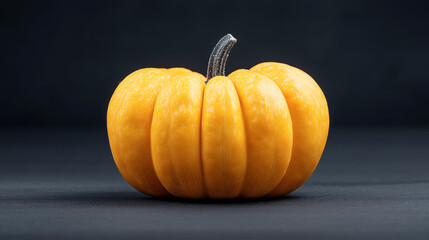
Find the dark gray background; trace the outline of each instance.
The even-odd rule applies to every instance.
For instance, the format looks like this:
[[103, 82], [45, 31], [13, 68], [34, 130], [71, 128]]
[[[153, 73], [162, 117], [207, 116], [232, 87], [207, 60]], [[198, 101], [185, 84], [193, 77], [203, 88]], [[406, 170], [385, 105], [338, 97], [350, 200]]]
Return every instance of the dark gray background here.
[[[236, 1], [15, 1], [2, 0], [0, 6], [0, 239], [224, 239], [429, 239], [429, 110], [429, 3], [425, 1], [283, 1], [260, 0]], [[137, 192], [124, 181], [117, 170], [110, 153], [105, 126], [105, 115], [109, 99], [118, 83], [132, 71], [145, 67], [169, 67], [180, 66], [204, 73], [209, 54], [217, 40], [227, 33], [231, 33], [239, 39], [228, 60], [227, 73], [239, 68], [248, 68], [262, 61], [279, 61], [299, 67], [314, 77], [325, 93], [330, 108], [331, 128], [325, 152], [316, 171], [306, 184], [289, 196], [269, 201], [200, 202], [153, 199]]]
[[429, 100], [429, 6], [427, 1], [313, 1], [263, 0], [233, 1], [227, 0], [201, 1], [13, 1], [0, 1], [0, 26], [2, 33], [0, 40], [0, 77], [1, 81], [0, 124], [13, 125], [77, 125], [104, 126], [107, 103], [117, 84], [131, 72], [143, 67], [168, 67], [181, 66], [205, 74], [208, 57], [216, 41], [226, 33], [231, 33], [238, 38], [238, 44], [234, 47], [227, 66], [227, 73], [239, 68], [248, 68], [264, 61], [278, 61], [299, 67], [313, 76], [322, 88], [328, 100], [333, 125], [428, 125], [429, 113], [425, 107]]

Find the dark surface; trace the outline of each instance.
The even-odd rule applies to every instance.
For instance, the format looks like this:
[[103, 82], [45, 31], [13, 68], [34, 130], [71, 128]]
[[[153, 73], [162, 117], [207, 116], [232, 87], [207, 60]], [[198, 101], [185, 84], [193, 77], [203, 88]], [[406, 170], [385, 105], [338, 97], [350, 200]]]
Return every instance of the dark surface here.
[[2, 35], [0, 39], [0, 109], [1, 113], [0, 124], [17, 125], [23, 124], [56, 125], [104, 125], [107, 102], [117, 85], [125, 76], [138, 69], [148, 67], [185, 67], [205, 74], [209, 55], [217, 41], [227, 33], [233, 34], [238, 40], [230, 55], [227, 65], [227, 73], [240, 68], [249, 68], [261, 62], [270, 61], [282, 62], [300, 68], [315, 78], [327, 97], [331, 113], [332, 125], [427, 125], [429, 121], [429, 111], [423, 111], [421, 107], [429, 104], [429, 70], [427, 66], [429, 57], [429, 1], [425, 0], [262, 0], [179, 0], [93, 0], [89, 1], [27, 0], [1, 0], [0, 5], [0, 27]]
[[133, 190], [118, 173], [111, 157], [104, 131], [74, 129], [62, 130], [54, 129], [36, 130], [0, 130], [0, 239], [17, 238], [53, 238], [82, 239], [102, 237], [108, 239], [114, 238], [135, 239], [139, 237], [147, 239], [175, 238], [180, 239], [209, 239], [246, 237], [253, 239], [429, 239], [429, 129], [368, 129], [338, 129], [331, 131], [326, 150], [317, 171], [304, 186], [290, 196], [272, 200], [217, 202], [168, 201], [152, 199]]

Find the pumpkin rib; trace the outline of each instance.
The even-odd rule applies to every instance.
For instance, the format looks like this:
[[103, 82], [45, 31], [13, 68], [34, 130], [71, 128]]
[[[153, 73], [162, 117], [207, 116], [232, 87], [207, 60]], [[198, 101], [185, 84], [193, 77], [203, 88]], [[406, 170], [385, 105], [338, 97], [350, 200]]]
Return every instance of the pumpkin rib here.
[[202, 91], [201, 100], [200, 118], [199, 125], [198, 130], [199, 128], [199, 157], [200, 169], [202, 181], [203, 195], [206, 196], [207, 196], [207, 192], [205, 179], [203, 162], [202, 149], [202, 121], [203, 113], [204, 99], [204, 95], [206, 88], [206, 86], [205, 83]]
[[[292, 143], [292, 152], [290, 157], [290, 161], [288, 167], [283, 175], [283, 176], [280, 182], [275, 186], [266, 194], [265, 193], [265, 197], [269, 197], [271, 192], [278, 187], [281, 183], [283, 179], [286, 175], [289, 168], [290, 167], [293, 154], [293, 150], [294, 140]], [[256, 71], [251, 70], [254, 68], [252, 68], [248, 70], [256, 74], [262, 75], [266, 77], [271, 81], [278, 87], [280, 91], [282, 91], [276, 82], [274, 80], [267, 76]], [[294, 122], [291, 116], [292, 130], [292, 137], [294, 132], [293, 130]], [[283, 93], [282, 94], [285, 100], [287, 105], [288, 105], [288, 111], [289, 109], [289, 105], [286, 98]], [[289, 110], [289, 115], [292, 116], [292, 114]]]
[[[262, 185], [264, 189], [269, 182], [269, 180], [273, 177], [275, 170], [275, 161], [273, 161], [272, 164], [269, 176]], [[263, 77], [268, 79], [269, 81], [273, 83], [273, 87], [274, 85], [281, 93], [281, 90], [275, 82], [271, 79], [263, 75], [256, 72], [254, 72], [250, 70], [247, 70], [257, 75], [263, 76]], [[292, 153], [290, 154], [289, 158], [289, 162], [288, 165], [286, 169], [282, 175], [281, 179], [283, 179], [290, 165], [290, 161]], [[290, 116], [290, 114], [288, 104], [286, 99], [282, 93], [281, 95], [286, 103], [288, 115]], [[263, 195], [266, 196], [270, 192], [277, 187], [278, 184], [277, 184], [269, 190], [267, 194]], [[272, 144], [276, 146], [277, 149], [279, 147], [277, 143], [276, 145], [273, 138], [272, 140]], [[291, 118], [290, 118], [292, 130], [292, 137], [293, 135], [293, 123]], [[293, 150], [293, 138], [293, 136], [292, 139], [292, 143], [291, 141], [292, 147]], [[292, 150], [291, 151], [289, 152], [292, 152]], [[280, 179], [280, 181], [279, 184], [281, 181]]]
[[245, 152], [245, 165], [243, 182], [242, 183], [238, 194], [237, 197], [240, 197], [241, 193], [242, 193], [245, 182], [247, 178], [248, 170], [248, 154], [247, 150], [248, 146], [248, 141], [246, 129], [246, 119], [243, 112], [243, 108], [242, 101], [238, 93], [237, 88], [233, 81], [228, 77], [228, 78], [231, 82], [237, 95], [238, 99], [239, 106], [241, 111], [241, 115], [243, 123], [244, 129], [244, 134]]
[[[145, 194], [160, 197], [171, 196], [165, 188], [164, 188], [155, 172], [153, 166], [152, 159], [146, 161], [147, 168], [138, 170], [134, 168], [130, 169], [125, 161], [135, 161], [138, 159], [127, 158], [127, 151], [123, 152], [123, 147], [133, 146], [139, 142], [127, 137], [131, 132], [126, 131], [126, 128], [119, 127], [125, 124], [125, 126], [131, 126], [121, 121], [117, 118], [121, 115], [131, 119], [133, 116], [128, 114], [124, 115], [123, 106], [128, 104], [124, 104], [124, 101], [135, 103], [135, 102], [129, 98], [136, 98], [139, 96], [134, 92], [132, 91], [133, 87], [139, 87], [145, 84], [149, 84], [156, 80], [152, 79], [148, 80], [145, 76], [149, 73], [160, 72], [158, 69], [152, 68], [144, 68], [136, 71], [127, 76], [119, 85], [112, 97], [111, 101], [109, 102], [107, 123], [109, 139], [112, 149], [112, 153], [120, 171], [125, 180], [136, 189]], [[136, 171], [145, 171], [144, 177], [146, 180], [142, 182], [141, 173], [137, 173]], [[156, 100], [156, 96], [160, 90], [152, 94]], [[151, 158], [150, 147], [148, 156]], [[165, 83], [170, 77], [163, 80]], [[160, 89], [162, 88], [161, 84], [157, 87]], [[150, 142], [150, 137], [148, 137], [148, 141]], [[151, 118], [146, 120], [152, 121]], [[153, 105], [155, 105], [155, 101], [153, 101]], [[160, 81], [157, 78], [157, 83]]]
[[[132, 186], [142, 192], [146, 194], [148, 194], [149, 191], [146, 189], [142, 189], [140, 185], [142, 184], [137, 184], [129, 180], [131, 179], [135, 180], [139, 180], [140, 178], [138, 177], [136, 178], [134, 173], [128, 169], [123, 167], [122, 166], [122, 170], [126, 176], [132, 176], [129, 178], [125, 178], [126, 181]], [[148, 69], [141, 69], [136, 71], [129, 75], [130, 77], [126, 80], [130, 79], [129, 81], [124, 80], [119, 84], [127, 86], [123, 88], [129, 88], [135, 85], [136, 81], [139, 79], [135, 78], [133, 82], [131, 82], [131, 78], [137, 73], [141, 72], [145, 70], [153, 70], [150, 68]], [[122, 94], [120, 100], [117, 102], [123, 102], [130, 94], [130, 92], [126, 92], [125, 94]], [[115, 114], [115, 121], [116, 123], [117, 119], [118, 114]], [[116, 104], [116, 106], [119, 106], [123, 104], [121, 104]], [[120, 91], [122, 89], [118, 87]], [[118, 157], [114, 158], [118, 160]], [[162, 188], [163, 188], [162, 184], [160, 184]], [[169, 192], [165, 190], [167, 193]], [[156, 174], [155, 175], [157, 178]]]
[[[178, 186], [176, 187], [180, 190], [183, 194], [183, 190], [182, 183], [178, 177], [177, 169], [173, 167], [171, 172], [173, 173], [171, 174]], [[168, 151], [167, 150], [168, 156], [169, 165], [173, 166], [171, 158], [172, 158], [170, 148], [171, 150], [171, 143], [168, 139], [166, 142]], [[169, 102], [168, 113], [166, 114], [170, 119], [172, 107], [170, 106], [173, 104], [173, 100]], [[167, 137], [165, 138], [170, 139], [169, 136], [171, 133], [171, 125], [168, 125], [168, 130], [166, 131]], [[180, 81], [177, 81], [174, 88], [176, 89], [179, 82]], [[168, 192], [168, 188], [165, 186], [164, 186], [167, 190]], [[173, 193], [169, 191], [170, 193], [170, 194], [174, 195]], [[177, 77], [178, 75], [182, 75], [180, 74], [179, 74], [175, 76]], [[161, 183], [162, 185], [162, 180]]]
[[[183, 74], [191, 73], [192, 71], [185, 68], [177, 67], [172, 67], [174, 68], [162, 69], [168, 72], [171, 76], [168, 80], [169, 81], [170, 81], [174, 78], [179, 76]], [[176, 169], [174, 169], [174, 177], [179, 184], [179, 189], [183, 189], [182, 188], [180, 181], [178, 181]], [[157, 177], [161, 184], [167, 192], [171, 195], [172, 195], [165, 187], [159, 179], [159, 177], [156, 171], [155, 172], [155, 173]], [[151, 124], [152, 126], [154, 112], [153, 114], [152, 112], [152, 116], [151, 120], [152, 120]], [[157, 101], [159, 96], [159, 92], [155, 100]], [[159, 91], [161, 92], [166, 86], [162, 86], [164, 87]], [[153, 165], [153, 155], [152, 157], [152, 167]], [[171, 107], [168, 108], [168, 109], [170, 113]], [[167, 141], [168, 146], [169, 145], [169, 141]], [[167, 131], [168, 134], [171, 131]], [[151, 144], [152, 146], [152, 142], [151, 140]], [[172, 159], [170, 158], [169, 158], [170, 160]], [[156, 101], [155, 104], [156, 106]]]
[[[285, 177], [286, 177], [287, 172], [286, 170], [285, 174], [282, 179], [277, 186], [274, 187], [266, 196], [268, 197], [273, 196], [272, 194], [278, 187], [282, 185], [283, 182]], [[268, 76], [261, 73], [259, 73], [267, 77], [271, 80], [280, 88], [280, 87], [276, 81]], [[250, 71], [252, 71], [256, 73], [258, 73], [259, 72], [252, 70], [258, 66], [265, 64], [266, 63], [262, 63], [260, 64], [259, 64], [250, 69]], [[292, 149], [291, 162], [290, 164], [291, 166], [294, 158], [295, 153], [294, 155], [293, 146]], [[294, 122], [292, 118], [292, 125], [294, 128]], [[284, 96], [286, 100], [286, 97], [282, 90], [283, 97]], [[290, 111], [291, 116], [293, 115], [292, 111], [291, 113]], [[288, 169], [290, 167], [289, 165]], [[295, 130], [294, 133], [296, 132]], [[283, 195], [282, 193], [281, 195]]]
[[164, 187], [173, 195], [177, 197], [192, 198], [203, 198], [205, 195], [202, 178], [200, 154], [200, 132], [199, 128], [201, 119], [201, 113], [202, 95], [205, 86], [200, 74], [190, 72], [181, 74], [173, 78], [171, 83], [164, 88], [159, 97], [155, 107], [154, 118], [151, 135], [153, 140], [152, 150], [155, 169], [160, 180]]
[[[274, 174], [275, 167], [275, 163], [273, 160], [272, 165], [270, 171], [269, 178], [267, 178], [263, 185], [263, 187], [264, 189], [269, 182], [270, 178], [272, 178]], [[281, 93], [281, 89], [269, 78], [259, 73], [248, 70], [249, 71], [268, 79], [268, 80], [274, 84], [273, 86], [275, 86]], [[281, 178], [282, 180], [285, 175], [290, 165], [291, 154], [289, 157], [289, 162], [287, 167]], [[288, 115], [290, 116], [289, 108], [286, 99], [282, 93], [281, 95], [286, 103]], [[293, 135], [293, 124], [292, 119], [290, 119], [291, 123], [292, 131], [292, 137]], [[279, 147], [277, 143], [276, 145], [275, 143], [273, 138], [272, 140], [272, 144], [277, 146], [276, 147], [278, 148]], [[267, 194], [272, 191], [278, 184], [273, 187], [270, 190]], [[293, 136], [292, 139], [292, 143], [291, 141], [292, 147], [293, 150]], [[266, 194], [264, 195], [265, 197], [266, 195]]]
[[[281, 89], [282, 93], [290, 105], [294, 134], [294, 143], [292, 151], [291, 163], [283, 179], [267, 196], [273, 197], [283, 195], [292, 192], [301, 186], [311, 175], [317, 166], [323, 151], [327, 136], [327, 132], [329, 128], [329, 115], [326, 100], [320, 88], [314, 80], [307, 74], [301, 70], [286, 64], [269, 62], [259, 64], [250, 69], [253, 71], [258, 72], [268, 77]], [[316, 143], [315, 139], [320, 139]]]
[[[185, 75], [185, 76], [190, 73], [192, 73], [198, 75], [199, 77], [204, 79], [204, 76], [197, 72], [194, 72], [188, 69], [179, 67], [174, 67], [172, 68], [168, 68], [167, 71], [171, 73], [169, 74], [173, 74], [173, 76], [172, 78], [176, 77], [180, 77], [181, 75]], [[174, 175], [177, 183], [179, 183], [179, 188], [182, 193], [184, 192], [184, 190], [181, 181], [178, 179], [177, 174], [178, 176], [176, 168], [174, 168]], [[172, 108], [171, 105], [174, 102], [170, 102], [170, 106], [168, 108], [170, 112]], [[169, 126], [169, 128], [168, 133], [171, 133], [171, 126]], [[167, 141], [169, 148], [170, 141]], [[203, 88], [203, 92], [202, 96], [204, 96], [204, 90]], [[169, 158], [170, 160], [171, 161], [171, 155]], [[168, 151], [168, 152], [170, 156], [170, 151]], [[204, 183], [204, 178], [203, 179], [203, 185]], [[200, 134], [200, 139], [201, 137], [201, 132]], [[202, 177], [204, 177], [205, 176], [203, 174]], [[205, 195], [205, 191], [204, 189], [204, 193]], [[177, 88], [177, 84], [176, 87], [174, 88]], [[170, 161], [170, 164], [171, 166], [171, 162]], [[201, 118], [200, 121], [201, 123]]]
[[244, 124], [238, 95], [232, 82], [227, 77], [221, 76], [216, 76], [206, 86], [204, 97], [201, 127], [201, 132], [202, 142], [201, 147], [203, 168], [205, 180], [206, 194], [213, 199], [229, 199], [237, 197], [241, 190], [244, 181], [246, 168], [246, 144]]
[[[230, 76], [232, 73], [227, 76], [233, 84], [234, 87], [238, 97], [240, 105], [241, 110], [242, 108], [242, 112], [243, 122], [245, 131], [245, 137], [246, 149], [245, 147], [246, 153], [246, 167], [244, 176], [244, 180], [238, 195], [238, 197], [243, 198], [242, 195], [246, 181], [247, 178], [248, 180], [249, 169], [248, 171], [249, 162], [248, 149], [249, 143], [247, 133], [247, 127], [248, 129], [247, 123], [248, 125], [244, 112], [243, 101], [238, 91], [236, 83], [230, 78]], [[240, 71], [241, 70], [237, 70], [233, 72]]]
[[[251, 72], [248, 70], [237, 70], [228, 76], [235, 85], [243, 111], [243, 119], [245, 124], [247, 144], [247, 170], [245, 182], [239, 197], [248, 198], [261, 197], [266, 194], [280, 182], [289, 164], [290, 158], [292, 140], [292, 128], [286, 102], [278, 87], [269, 79], [262, 75]], [[271, 129], [274, 125], [279, 129]]]

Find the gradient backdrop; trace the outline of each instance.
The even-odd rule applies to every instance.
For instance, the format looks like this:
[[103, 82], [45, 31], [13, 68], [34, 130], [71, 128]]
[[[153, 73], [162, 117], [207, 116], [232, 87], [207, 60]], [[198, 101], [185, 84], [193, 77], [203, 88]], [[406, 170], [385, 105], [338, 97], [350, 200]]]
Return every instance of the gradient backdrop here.
[[2, 33], [0, 40], [1, 125], [104, 125], [105, 113], [109, 99], [118, 83], [131, 72], [144, 67], [184, 67], [205, 74], [208, 57], [216, 41], [226, 33], [232, 33], [238, 40], [230, 56], [227, 67], [228, 73], [240, 68], [249, 68], [263, 61], [283, 62], [302, 69], [312, 76], [324, 91], [329, 104], [333, 126], [342, 125], [428, 125], [429, 113], [425, 106], [429, 101], [429, 17], [427, 1], [336, 1], [217, 1], [0, 1], [0, 26]]

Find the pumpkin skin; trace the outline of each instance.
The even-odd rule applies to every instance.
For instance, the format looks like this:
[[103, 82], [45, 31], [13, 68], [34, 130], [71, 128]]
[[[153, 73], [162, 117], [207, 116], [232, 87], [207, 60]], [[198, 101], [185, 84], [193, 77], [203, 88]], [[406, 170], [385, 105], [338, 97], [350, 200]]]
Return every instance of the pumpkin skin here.
[[310, 176], [316, 167], [321, 156], [327, 139], [329, 124], [329, 116], [327, 103], [322, 91], [314, 80], [301, 70], [282, 63], [267, 62], [259, 64], [248, 70], [237, 70], [227, 76], [215, 76], [205, 85], [206, 78], [202, 75], [183, 68], [145, 68], [132, 73], [119, 84], [110, 101], [107, 113], [107, 128], [112, 154], [119, 170], [127, 182], [136, 189], [145, 194], [156, 197], [173, 197], [199, 199], [205, 198], [220, 199], [274, 197], [285, 195], [299, 188]]

